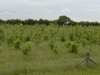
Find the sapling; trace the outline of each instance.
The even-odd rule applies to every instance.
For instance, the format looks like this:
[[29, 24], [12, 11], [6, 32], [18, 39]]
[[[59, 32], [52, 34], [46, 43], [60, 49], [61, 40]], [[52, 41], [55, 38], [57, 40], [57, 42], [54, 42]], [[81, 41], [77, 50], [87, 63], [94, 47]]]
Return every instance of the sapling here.
[[65, 42], [66, 40], [65, 36], [63, 35], [61, 35], [61, 39], [60, 37], [61, 42]]
[[58, 53], [57, 48], [59, 47], [55, 46], [53, 50], [53, 51], [56, 55]]
[[11, 36], [10, 35], [7, 39], [7, 44], [8, 46], [12, 46], [13, 44], [13, 37]]
[[71, 53], [77, 53], [78, 51], [78, 44], [75, 42], [74, 42], [71, 41], [67, 43], [66, 46], [68, 48], [68, 52]]
[[86, 39], [82, 39], [81, 42], [83, 47], [85, 47], [86, 43], [87, 45], [87, 40]]
[[0, 54], [3, 49], [3, 47], [0, 47]]
[[44, 36], [43, 34], [43, 38], [46, 42], [49, 38], [49, 37], [46, 33]]
[[25, 41], [30, 41], [30, 36], [26, 36], [25, 39]]
[[41, 40], [41, 33], [39, 32], [35, 32], [34, 35], [34, 40], [33, 40], [37, 46], [40, 44]]
[[46, 27], [46, 26], [47, 25], [43, 24], [39, 27], [41, 27], [41, 31], [44, 32]]
[[54, 48], [55, 44], [54, 40], [50, 40], [50, 42], [48, 43], [52, 51]]
[[69, 34], [69, 38], [72, 42], [74, 39], [74, 32], [70, 32]]
[[19, 49], [21, 44], [21, 42], [18, 38], [14, 43], [14, 47], [15, 49]]
[[0, 27], [0, 40], [3, 41], [5, 36], [4, 32]]
[[31, 43], [32, 42], [26, 42], [23, 48], [23, 53], [24, 55], [28, 55], [28, 53], [31, 49], [32, 48]]

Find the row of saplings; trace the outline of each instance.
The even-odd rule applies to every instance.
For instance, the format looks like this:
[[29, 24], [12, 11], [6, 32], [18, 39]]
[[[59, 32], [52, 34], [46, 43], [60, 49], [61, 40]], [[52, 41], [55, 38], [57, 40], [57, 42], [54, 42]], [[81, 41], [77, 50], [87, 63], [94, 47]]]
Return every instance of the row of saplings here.
[[[29, 51], [31, 51], [32, 45], [30, 41], [26, 41], [22, 47], [20, 47], [21, 45], [21, 40], [17, 39], [16, 41], [13, 41], [13, 39], [9, 37], [7, 40], [7, 44], [8, 46], [12, 46], [13, 45], [15, 49], [20, 49], [21, 48], [23, 52], [24, 55], [28, 55]], [[77, 55], [79, 43], [82, 43], [82, 45], [84, 48], [86, 44], [86, 40], [82, 39], [84, 40], [79, 41], [81, 40], [77, 41], [73, 41], [65, 42], [65, 46], [66, 46], [68, 52], [71, 53], [76, 53]], [[56, 54], [58, 53], [57, 48], [58, 48], [57, 45], [56, 46], [54, 40], [50, 40], [48, 43], [49, 46], [52, 51]], [[0, 52], [3, 48], [0, 47]]]
[[26, 41], [22, 47], [23, 48], [19, 47], [21, 46], [21, 40], [17, 39], [14, 41], [12, 37], [10, 35], [7, 39], [7, 44], [9, 47], [13, 45], [16, 50], [17, 50], [21, 48], [22, 50], [24, 55], [28, 55], [28, 53], [31, 49], [32, 48], [31, 43], [30, 41]]
[[[78, 48], [79, 42], [71, 41], [70, 41], [66, 43], [65, 44], [69, 53], [77, 53], [78, 52]], [[9, 37], [8, 37], [7, 41], [7, 45], [10, 46], [12, 46], [13, 45], [15, 49], [20, 49], [21, 44], [21, 40], [17, 39], [15, 40], [17, 41], [13, 41], [13, 38]], [[28, 55], [29, 51], [31, 51], [32, 47], [31, 41], [26, 41], [22, 47], [21, 48], [23, 52], [24, 55]], [[56, 44], [55, 46], [55, 42], [53, 38], [52, 40], [49, 41], [48, 44], [51, 50], [56, 54], [58, 53], [57, 48], [58, 48]], [[86, 44], [84, 43], [83, 43], [84, 45]]]
[[[86, 44], [87, 40], [85, 39], [81, 39], [83, 40], [73, 41], [69, 41], [69, 42], [65, 40], [63, 41], [65, 41], [65, 45], [69, 53], [77, 53], [78, 51], [79, 42], [80, 43], [82, 43], [83, 48]], [[12, 37], [13, 36], [9, 36], [7, 39], [7, 44], [8, 46], [12, 46], [13, 45], [15, 49], [20, 49], [21, 44], [21, 40], [17, 39], [14, 41]], [[32, 45], [30, 41], [26, 41], [22, 47], [21, 48], [22, 50], [24, 55], [28, 55], [29, 51], [32, 49]], [[48, 44], [51, 50], [56, 54], [58, 53], [57, 47], [58, 48], [55, 44], [55, 40], [53, 39], [49, 41]], [[0, 48], [1, 51], [3, 49], [1, 48]]]
[[[71, 41], [65, 41], [65, 45], [67, 49], [68, 52], [71, 53], [76, 53], [77, 55], [78, 51], [78, 47], [81, 42], [83, 48], [84, 47], [85, 47], [87, 43], [87, 40], [85, 39], [81, 39], [83, 40]], [[55, 41], [54, 40], [50, 40], [48, 44], [52, 51], [56, 54], [58, 53], [57, 48], [58, 48], [56, 44], [55, 46]], [[91, 50], [91, 48], [88, 49]], [[90, 47], [91, 47], [91, 46], [90, 45]]]

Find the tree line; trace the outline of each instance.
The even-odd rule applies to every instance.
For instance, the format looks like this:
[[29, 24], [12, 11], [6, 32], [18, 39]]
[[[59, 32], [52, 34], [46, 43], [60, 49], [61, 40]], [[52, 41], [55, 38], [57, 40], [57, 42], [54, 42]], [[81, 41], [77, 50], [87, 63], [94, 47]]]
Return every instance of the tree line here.
[[43, 24], [48, 25], [52, 23], [54, 24], [63, 25], [70, 25], [75, 26], [76, 25], [89, 26], [99, 26], [100, 24], [99, 22], [92, 22], [86, 21], [76, 22], [72, 20], [68, 17], [64, 15], [60, 16], [59, 17], [59, 18], [55, 20], [50, 20], [44, 19], [46, 20], [40, 19], [39, 20], [29, 19], [24, 20], [18, 19], [12, 19], [4, 20], [0, 19], [0, 24], [14, 24], [12, 25], [19, 24], [28, 25], [32, 25], [39, 24], [39, 25]]

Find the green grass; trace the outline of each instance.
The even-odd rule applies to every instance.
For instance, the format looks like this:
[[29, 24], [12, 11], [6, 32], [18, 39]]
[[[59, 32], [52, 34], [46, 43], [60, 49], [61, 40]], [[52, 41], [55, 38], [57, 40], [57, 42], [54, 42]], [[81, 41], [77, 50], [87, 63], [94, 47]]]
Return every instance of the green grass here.
[[[66, 48], [63, 47], [63, 43], [57, 43], [58, 47], [59, 47], [58, 50], [58, 54], [54, 54], [51, 50], [52, 49], [48, 49], [48, 45], [46, 46], [44, 46], [44, 44], [46, 45], [46, 42], [43, 43], [42, 42], [38, 50], [35, 46], [36, 45], [33, 45], [33, 49], [32, 50], [29, 54], [29, 56], [25, 55], [20, 51], [22, 50], [14, 50], [14, 48], [10, 47], [12, 48], [7, 47], [1, 52], [0, 57], [1, 57], [0, 62], [0, 75], [67, 75], [65, 74], [72, 75], [98, 75], [100, 74], [99, 69], [100, 71], [100, 62], [99, 58], [100, 59], [99, 55], [98, 51], [100, 47], [98, 45], [94, 46], [92, 46], [93, 48], [91, 49], [95, 48], [96, 49], [92, 51], [91, 53], [90, 51], [90, 58], [99, 64], [97, 65], [96, 65], [90, 62], [88, 67], [87, 67], [85, 62], [80, 65], [81, 66], [76, 67], [74, 66], [78, 63], [84, 59], [85, 59], [85, 55], [87, 51], [87, 50], [80, 46], [79, 49], [79, 53], [77, 54], [69, 54], [66, 49]], [[2, 47], [5, 45], [1, 45]]]
[[[4, 40], [0, 42], [0, 47], [4, 48], [2, 49], [0, 53], [0, 75], [99, 75], [100, 73], [100, 45], [99, 45], [96, 43], [87, 43], [84, 48], [81, 42], [78, 47], [78, 52], [77, 54], [73, 53], [74, 54], [69, 53], [65, 45], [69, 40], [69, 36], [68, 35], [71, 31], [72, 29], [74, 33], [75, 31], [75, 27], [70, 26], [58, 27], [53, 28], [52, 26], [44, 26], [45, 30], [44, 28], [43, 35], [42, 33], [40, 40], [37, 45], [34, 41], [34, 32], [36, 32], [39, 30], [40, 26], [25, 26], [23, 27], [19, 26], [1, 25], [0, 28], [2, 28], [4, 32], [5, 36]], [[16, 38], [19, 38], [18, 35], [23, 34], [23, 38], [21, 41], [21, 46], [19, 49], [15, 49], [13, 45], [9, 47], [6, 42], [6, 40], [7, 36], [12, 35], [15, 42]], [[32, 44], [32, 49], [30, 50], [28, 55], [24, 55], [23, 52], [22, 48], [26, 41], [25, 41], [24, 37], [28, 35], [32, 36], [31, 37], [30, 41]], [[90, 61], [88, 66], [87, 67], [85, 62], [76, 67], [74, 66], [77, 64], [84, 59], [85, 59], [86, 55], [86, 52], [90, 52], [90, 58], [96, 62], [97, 62], [97, 65], [91, 62]], [[55, 44], [57, 47], [57, 52], [59, 53], [55, 54], [50, 48], [48, 42], [51, 40], [54, 39], [55, 43]], [[65, 34], [66, 40], [65, 42], [61, 42], [60, 40], [60, 36], [63, 32], [64, 36]], [[45, 34], [50, 34], [49, 39], [47, 40], [43, 40], [42, 34], [43, 36]], [[91, 28], [86, 27], [87, 31], [91, 30], [91, 31], [96, 28], [97, 29], [99, 29], [100, 27], [89, 27]], [[79, 26], [81, 28], [83, 35], [84, 29], [83, 27]], [[98, 31], [99, 34], [100, 32], [100, 30], [96, 30]], [[91, 50], [89, 50], [89, 49], [91, 45]], [[51, 28], [52, 32], [49, 31]], [[50, 36], [53, 35], [53, 38]], [[98, 36], [100, 35], [98, 34], [97, 34]], [[39, 31], [41, 32], [41, 30]], [[94, 35], [93, 33], [92, 35]]]

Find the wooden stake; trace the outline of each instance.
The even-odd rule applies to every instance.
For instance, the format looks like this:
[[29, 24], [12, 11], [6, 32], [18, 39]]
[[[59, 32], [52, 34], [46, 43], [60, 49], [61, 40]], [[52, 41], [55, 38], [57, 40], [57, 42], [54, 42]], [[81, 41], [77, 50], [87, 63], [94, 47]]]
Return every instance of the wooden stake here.
[[89, 53], [86, 53], [86, 65], [90, 64], [89, 63]]
[[95, 64], [97, 64], [97, 63], [90, 59], [89, 56], [89, 52], [87, 52], [86, 55], [86, 59], [85, 59], [77, 64], [76, 66], [77, 66], [85, 61], [86, 61], [86, 66], [88, 66], [89, 62], [89, 60]]

